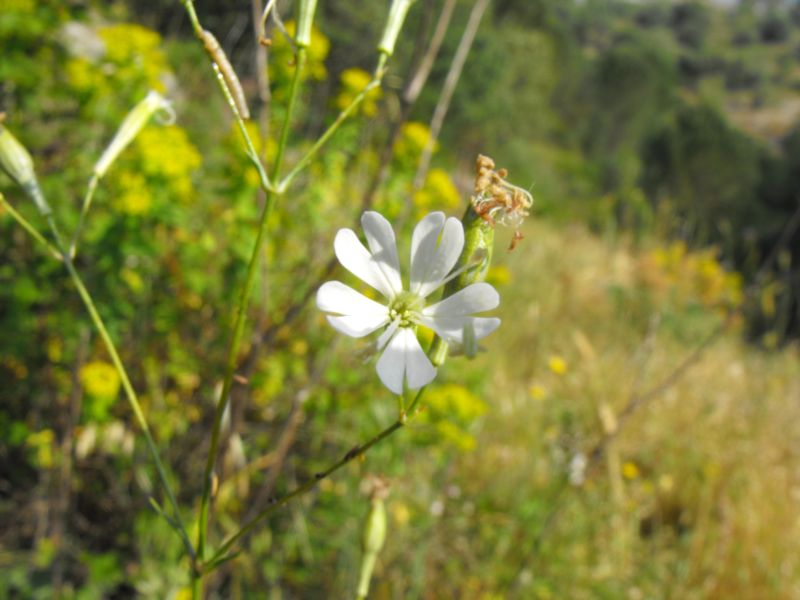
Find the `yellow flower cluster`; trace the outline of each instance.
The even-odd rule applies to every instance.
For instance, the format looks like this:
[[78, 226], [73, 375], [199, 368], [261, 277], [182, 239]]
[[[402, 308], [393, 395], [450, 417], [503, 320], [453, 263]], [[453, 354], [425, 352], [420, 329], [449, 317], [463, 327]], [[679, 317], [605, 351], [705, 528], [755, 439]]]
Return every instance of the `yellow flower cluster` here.
[[644, 256], [640, 265], [640, 277], [646, 285], [659, 292], [672, 293], [681, 304], [696, 303], [712, 308], [735, 308], [742, 303], [742, 279], [739, 273], [726, 271], [717, 258], [717, 252], [714, 248], [691, 252], [683, 241], [676, 241], [666, 247], [657, 249]]
[[427, 125], [419, 122], [411, 121], [404, 124], [401, 129], [400, 136], [395, 147], [395, 153], [398, 159], [405, 161], [414, 162], [418, 159], [431, 137], [431, 132]]
[[143, 90], [152, 89], [164, 92], [163, 76], [167, 71], [167, 60], [161, 48], [162, 40], [158, 33], [138, 25], [125, 23], [101, 27], [96, 31], [105, 48], [105, 54], [96, 62], [87, 58], [77, 57], [69, 60], [65, 68], [70, 82], [75, 89], [84, 93], [96, 95], [111, 94], [121, 82], [138, 86]]
[[415, 193], [412, 200], [419, 219], [430, 211], [443, 209], [449, 211], [458, 207], [462, 201], [458, 190], [445, 170], [438, 168], [434, 168], [429, 171], [422, 188]]
[[[292, 45], [284, 35], [276, 32], [270, 52], [270, 65], [273, 70], [270, 77], [279, 87], [288, 83], [292, 78], [294, 71], [294, 51]], [[330, 48], [330, 40], [316, 28], [312, 26], [311, 41], [306, 53], [307, 58], [303, 78], [310, 78], [316, 80], [324, 80], [327, 75], [325, 64]], [[294, 36], [296, 29], [295, 21], [290, 21], [285, 24], [289, 35]]]
[[120, 386], [120, 377], [113, 365], [103, 361], [92, 361], [83, 366], [79, 374], [81, 383], [89, 396], [100, 398], [113, 398], [117, 396]]
[[[360, 92], [370, 83], [372, 76], [367, 72], [362, 69], [356, 68], [350, 68], [342, 72], [340, 76], [341, 89], [335, 100], [335, 105], [339, 110], [343, 110], [349, 106]], [[378, 86], [369, 91], [365, 96], [359, 108], [359, 112], [367, 117], [371, 117], [375, 115], [378, 107], [377, 102], [381, 95], [381, 91]]]
[[487, 404], [463, 385], [455, 384], [445, 384], [433, 387], [426, 393], [425, 400], [428, 410], [422, 414], [422, 418], [434, 424], [443, 441], [463, 451], [469, 451], [475, 447], [476, 439], [466, 430], [465, 426], [486, 412]]

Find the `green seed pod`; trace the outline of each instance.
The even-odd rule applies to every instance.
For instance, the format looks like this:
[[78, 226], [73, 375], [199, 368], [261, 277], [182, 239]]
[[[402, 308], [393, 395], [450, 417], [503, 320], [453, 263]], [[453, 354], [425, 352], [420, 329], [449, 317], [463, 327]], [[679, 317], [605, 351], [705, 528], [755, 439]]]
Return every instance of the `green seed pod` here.
[[391, 6], [385, 27], [380, 41], [378, 45], [378, 51], [392, 57], [398, 36], [409, 9], [414, 0], [394, 0]]
[[46, 216], [50, 214], [51, 210], [42, 193], [35, 174], [33, 161], [28, 151], [6, 128], [0, 125], [0, 167], [13, 181], [19, 185], [34, 202], [41, 213]]
[[169, 102], [160, 94], [151, 90], [144, 99], [137, 104], [128, 114], [123, 121], [114, 137], [94, 167], [93, 172], [98, 179], [103, 176], [113, 162], [138, 134], [144, 127], [152, 116], [160, 111], [165, 111], [170, 120], [174, 119], [174, 113]]
[[295, 41], [298, 47], [307, 48], [311, 42], [311, 35], [313, 19], [316, 8], [317, 0], [302, 0], [299, 4], [298, 10], [297, 31]]
[[385, 542], [387, 533], [387, 520], [385, 507], [382, 497], [373, 497], [368, 515], [365, 523], [362, 540], [362, 549], [363, 553], [357, 592], [358, 598], [366, 598], [369, 590], [369, 585], [378, 555]]

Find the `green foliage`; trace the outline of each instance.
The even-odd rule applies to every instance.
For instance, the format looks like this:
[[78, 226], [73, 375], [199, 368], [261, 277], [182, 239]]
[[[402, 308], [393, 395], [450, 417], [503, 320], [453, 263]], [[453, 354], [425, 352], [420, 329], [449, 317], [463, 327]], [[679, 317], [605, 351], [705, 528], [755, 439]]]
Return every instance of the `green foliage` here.
[[[798, 28], [784, 13], [722, 12], [704, 3], [497, 0], [476, 39], [426, 181], [415, 191], [410, 184], [430, 132], [427, 123], [471, 4], [460, 1], [428, 88], [400, 132], [389, 173], [373, 205], [408, 231], [413, 218], [434, 209], [458, 215], [472, 174], [449, 166], [470, 163], [478, 151], [495, 156], [536, 199], [535, 212], [560, 224], [580, 218], [617, 245], [604, 245], [582, 228], [538, 226], [489, 278], [502, 291], [505, 335], [474, 361], [449, 362], [409, 428], [263, 523], [209, 585], [221, 597], [345, 597], [355, 588], [364, 477], [378, 472], [392, 479], [387, 545], [375, 569], [374, 597], [527, 598], [657, 596], [666, 588], [688, 592], [713, 579], [717, 596], [781, 594], [797, 582], [766, 577], [770, 567], [798, 555], [785, 523], [794, 514], [785, 489], [760, 472], [787, 466], [766, 441], [793, 438], [796, 356], [790, 351], [762, 356], [725, 337], [706, 368], [677, 391], [681, 410], [664, 407], [622, 434], [622, 467], [560, 496], [571, 459], [601, 435], [598, 398], [618, 411], [643, 378], [655, 381], [742, 302], [742, 282], [729, 265], [751, 277], [796, 206], [800, 131], [784, 127], [765, 141], [743, 131], [741, 115], [780, 105], [799, 80], [791, 58]], [[100, 183], [76, 260], [129, 369], [188, 520], [201, 492], [204, 454], [238, 293], [248, 261], [263, 195], [198, 43], [184, 29], [168, 30], [175, 2], [161, 2], [149, 28], [119, 4], [10, 0], [0, 13], [0, 98], [9, 125], [30, 150], [60, 222], [72, 233], [89, 172], [126, 112], [152, 88], [176, 99], [177, 123], [150, 122]], [[188, 565], [179, 537], [147, 501], [163, 497], [111, 365], [59, 263], [48, 258], [0, 209], [0, 520], [8, 525], [0, 535], [0, 597], [51, 598], [59, 576], [64, 598], [186, 597]], [[274, 209], [260, 269], [218, 467], [215, 545], [283, 493], [306, 481], [395, 418], [398, 409], [376, 382], [362, 341], [334, 340], [323, 318], [304, 304], [330, 257], [334, 230], [353, 225], [398, 108], [399, 77], [425, 36], [402, 38], [384, 90], [370, 97]], [[288, 162], [294, 163], [368, 80], [384, 3], [321, 3]], [[750, 312], [753, 335], [769, 347], [796, 330], [796, 236]], [[273, 30], [269, 74], [273, 95], [268, 120], [246, 124], [258, 151], [271, 163], [294, 67], [290, 42]], [[236, 16], [212, 2], [197, 2], [254, 93], [248, 37], [223, 39]], [[45, 223], [1, 174], [4, 196], [40, 229]], [[418, 2], [409, 24], [429, 32], [437, 3]], [[661, 319], [652, 367], [641, 354], [655, 314]], [[558, 506], [564, 513], [541, 547], [531, 545]], [[748, 551], [720, 555], [712, 542], [725, 537]], [[680, 445], [688, 431], [698, 443], [691, 453]], [[67, 515], [58, 512], [64, 494], [71, 496]], [[752, 433], [740, 421], [759, 415]], [[766, 565], [745, 558], [767, 552]], [[656, 241], [664, 233], [687, 242]]]

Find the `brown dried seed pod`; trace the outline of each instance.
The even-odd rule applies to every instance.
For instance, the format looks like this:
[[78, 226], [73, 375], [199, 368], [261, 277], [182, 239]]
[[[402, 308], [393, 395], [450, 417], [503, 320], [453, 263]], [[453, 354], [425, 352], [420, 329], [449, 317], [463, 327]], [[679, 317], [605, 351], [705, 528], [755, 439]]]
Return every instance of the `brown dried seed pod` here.
[[238, 77], [219, 43], [213, 34], [207, 30], [203, 30], [197, 35], [201, 40], [208, 55], [212, 59], [219, 69], [226, 84], [230, 90], [237, 110], [242, 118], [247, 119], [251, 118], [245, 95]]

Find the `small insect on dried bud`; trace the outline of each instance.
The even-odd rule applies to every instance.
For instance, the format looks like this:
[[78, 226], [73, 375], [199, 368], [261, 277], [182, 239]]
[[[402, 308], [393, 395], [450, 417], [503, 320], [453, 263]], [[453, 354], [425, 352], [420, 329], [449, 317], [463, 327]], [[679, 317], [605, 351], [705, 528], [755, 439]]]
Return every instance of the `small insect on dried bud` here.
[[476, 168], [477, 172], [474, 193], [471, 202], [476, 214], [483, 219], [493, 227], [498, 223], [513, 229], [512, 241], [509, 250], [513, 250], [523, 237], [519, 230], [533, 203], [533, 198], [529, 192], [511, 184], [506, 181], [508, 174], [506, 169], [495, 169], [495, 162], [487, 156], [479, 155], [477, 161]]

